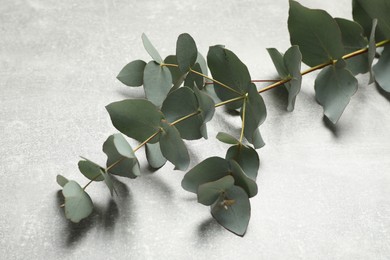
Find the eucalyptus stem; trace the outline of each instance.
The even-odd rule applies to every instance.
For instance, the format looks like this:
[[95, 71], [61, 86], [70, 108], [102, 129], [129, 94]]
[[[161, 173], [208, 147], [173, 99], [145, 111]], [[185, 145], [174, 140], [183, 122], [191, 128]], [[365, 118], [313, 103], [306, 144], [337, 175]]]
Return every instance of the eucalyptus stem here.
[[175, 125], [193, 116], [197, 115], [202, 111], [197, 110], [199, 111], [194, 112], [183, 117], [176, 120], [169, 125]]
[[[243, 107], [242, 110], [243, 108], [242, 115], [242, 125], [239, 141], [241, 144], [244, 136], [245, 124], [246, 115], [245, 117], [246, 111], [246, 103], [244, 99]], [[245, 100], [247, 97], [246, 95]]]
[[[221, 82], [219, 82], [219, 81], [207, 76], [207, 75], [201, 73], [190, 68], [190, 72], [191, 72], [198, 75], [203, 77], [211, 81], [212, 81], [217, 84], [237, 94], [241, 95], [241, 93], [232, 88]], [[179, 67], [178, 66], [177, 64], [171, 64], [163, 63], [159, 66], [175, 67]]]
[[[321, 69], [330, 65], [334, 64], [334, 60], [330, 60], [330, 61], [318, 65], [301, 72], [302, 77], [303, 76], [314, 71]], [[285, 78], [287, 79], [280, 80], [266, 87], [259, 90], [257, 91], [260, 93], [264, 92], [282, 85], [292, 80], [292, 78]], [[362, 54], [368, 52], [368, 48], [364, 48], [342, 56], [342, 59], [349, 59], [351, 58]], [[245, 98], [243, 97], [245, 96], [241, 96], [232, 99], [226, 100], [222, 102], [215, 104], [215, 107], [223, 106], [224, 105], [238, 101]], [[376, 43], [376, 47], [381, 47], [385, 45], [390, 43], [390, 40], [385, 40], [378, 43]]]
[[94, 181], [103, 174], [101, 174], [101, 173], [97, 175], [86, 184], [83, 188], [84, 191], [93, 181]]
[[135, 148], [133, 150], [134, 153], [142, 147], [147, 143], [161, 132], [161, 129], [158, 130], [148, 138], [140, 144]]

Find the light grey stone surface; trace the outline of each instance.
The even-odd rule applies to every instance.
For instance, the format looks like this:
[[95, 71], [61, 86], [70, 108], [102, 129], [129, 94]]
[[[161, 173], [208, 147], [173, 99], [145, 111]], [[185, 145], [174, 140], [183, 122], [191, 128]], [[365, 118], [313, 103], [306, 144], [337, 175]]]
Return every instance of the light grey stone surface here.
[[[77, 163], [79, 154], [103, 163], [105, 159], [100, 147], [109, 134], [115, 133], [104, 107], [108, 103], [126, 98], [143, 97], [143, 90], [123, 86], [114, 77], [127, 62], [136, 59], [150, 60], [142, 46], [141, 35], [144, 31], [164, 56], [174, 53], [176, 37], [183, 32], [188, 32], [194, 37], [201, 52], [206, 55], [209, 45], [224, 44], [246, 63], [254, 79], [273, 78], [275, 71], [265, 48], [275, 47], [283, 51], [290, 47], [287, 26], [288, 3], [284, 0], [198, 1], [115, 1], [2, 0], [0, 6], [0, 235], [0, 259], [390, 259], [390, 97], [379, 93], [374, 85], [366, 86], [368, 78], [360, 75], [360, 87], [335, 128], [323, 121], [322, 109], [315, 101], [313, 87], [314, 75], [305, 76], [294, 113], [285, 112], [285, 96], [282, 91], [274, 90], [263, 95], [268, 109], [268, 117], [261, 130], [267, 144], [260, 152], [259, 193], [252, 201], [252, 216], [245, 238], [237, 237], [222, 228], [211, 219], [208, 208], [197, 203], [193, 195], [182, 190], [180, 184], [183, 174], [169, 165], [153, 173], [147, 168], [143, 151], [138, 152], [144, 175], [136, 180], [121, 180], [124, 184], [116, 183], [120, 195], [111, 200], [108, 190], [100, 183], [88, 188], [96, 207], [95, 214], [77, 226], [65, 220], [58, 196], [59, 187], [54, 180], [58, 173], [83, 184], [88, 181], [78, 172]], [[238, 135], [240, 123], [238, 118], [227, 116], [221, 107], [209, 127], [209, 141], [201, 140], [188, 143], [193, 165], [212, 155], [224, 156], [227, 146], [214, 140], [218, 131], [225, 130]], [[337, 1], [301, 0], [304, 5], [325, 9], [335, 16], [351, 18], [351, 1]]]

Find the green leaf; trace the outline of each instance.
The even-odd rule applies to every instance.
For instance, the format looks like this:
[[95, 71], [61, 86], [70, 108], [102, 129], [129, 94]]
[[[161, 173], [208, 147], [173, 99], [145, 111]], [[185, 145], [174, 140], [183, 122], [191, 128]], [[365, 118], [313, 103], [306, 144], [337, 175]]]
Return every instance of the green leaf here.
[[[185, 86], [192, 88], [196, 88], [201, 89], [203, 88], [204, 80], [205, 79], [201, 76], [190, 71], [187, 75], [185, 80], [184, 85]], [[199, 63], [195, 63], [192, 67], [192, 70], [202, 73], [202, 70]]]
[[370, 35], [371, 29], [371, 21], [376, 18], [378, 21], [378, 29], [379, 33], [375, 34], [377, 35], [376, 39], [380, 41], [386, 39], [390, 39], [390, 18], [389, 14], [390, 6], [390, 2], [387, 0], [355, 0], [353, 4], [353, 11], [354, 19], [358, 21], [365, 29], [367, 36]]
[[166, 159], [162, 154], [159, 143], [153, 144], [148, 143], [147, 142], [145, 152], [146, 150], [146, 157], [148, 162], [151, 167], [157, 169], [161, 167], [165, 164], [167, 160]]
[[384, 91], [389, 92], [390, 92], [390, 45], [386, 45], [379, 59], [379, 60], [373, 68], [373, 70], [375, 74], [375, 79], [378, 84]]
[[156, 105], [156, 106], [160, 107], [162, 103], [166, 97], [172, 87], [172, 78], [170, 70], [166, 66], [162, 66], [152, 61], [146, 65], [144, 73], [144, 87], [146, 98]]
[[179, 67], [179, 68], [182, 72], [186, 72], [195, 64], [198, 54], [196, 44], [193, 38], [187, 33], [182, 33], [184, 34], [179, 35], [176, 46], [176, 55]]
[[142, 35], [142, 39], [143, 43], [145, 49], [152, 58], [156, 62], [161, 64], [163, 61], [160, 55], [156, 49], [150, 41], [146, 35], [146, 34], [143, 33]]
[[231, 169], [231, 173], [235, 181], [235, 185], [238, 186], [242, 187], [246, 192], [250, 198], [254, 196], [258, 193], [258, 188], [256, 182], [252, 179], [247, 176], [237, 162], [233, 160], [229, 160], [230, 167]]
[[[164, 118], [163, 115], [150, 101], [142, 99], [128, 99], [121, 101], [112, 103], [106, 106], [106, 108], [111, 118], [111, 120], [116, 129], [117, 129], [124, 134], [141, 142], [145, 141], [148, 138], [157, 132], [160, 128], [160, 121]], [[154, 143], [158, 141], [158, 136], [149, 142]]]
[[223, 132], [219, 132], [216, 137], [218, 140], [224, 143], [229, 144], [238, 144], [240, 143], [239, 140], [238, 140], [234, 137], [229, 134]]
[[230, 168], [229, 162], [222, 158], [218, 157], [210, 157], [201, 162], [186, 173], [181, 183], [182, 187], [186, 190], [190, 192], [197, 193], [199, 185], [206, 183], [215, 181], [224, 177], [228, 175]]
[[[173, 86], [171, 90], [171, 91], [176, 89], [180, 87], [184, 81], [186, 77], [187, 73], [182, 73], [178, 67], [172, 66], [167, 66], [171, 73], [172, 82]], [[169, 55], [171, 56], [167, 56], [164, 61], [165, 64], [176, 64], [177, 66], [177, 59], [175, 55]]]
[[344, 50], [340, 30], [335, 20], [325, 11], [306, 8], [297, 2], [290, 0], [290, 5], [288, 23], [288, 27], [290, 34], [290, 40], [292, 45], [298, 45], [303, 57], [303, 62], [312, 67], [327, 62], [341, 58], [343, 56]]
[[198, 63], [201, 69], [202, 74], [206, 75], [207, 77], [208, 73], [208, 69], [206, 61], [202, 54], [199, 51], [197, 55], [196, 63]]
[[194, 88], [193, 90], [197, 99], [199, 108], [198, 108], [203, 119], [204, 124], [205, 123], [211, 120], [214, 115], [215, 111], [215, 103], [211, 97], [209, 95], [204, 92], [197, 90], [199, 89]]
[[105, 180], [104, 179], [103, 175], [102, 177], [102, 172], [105, 170], [100, 167], [100, 166], [93, 162], [87, 159], [85, 160], [80, 160], [78, 163], [78, 167], [80, 171], [84, 176], [90, 180], [97, 181], [97, 182]]
[[[218, 97], [223, 101], [235, 98], [243, 95], [247, 93], [248, 86], [251, 84], [251, 80], [249, 72], [245, 64], [232, 52], [230, 50], [226, 49], [219, 45], [210, 47], [207, 57], [207, 61], [212, 75], [214, 79], [228, 86], [237, 92], [234, 92], [219, 85], [215, 83], [214, 84], [215, 91]], [[236, 109], [241, 107], [243, 102], [244, 101], [240, 100], [226, 105], [228, 109]]]
[[200, 185], [197, 194], [198, 202], [204, 205], [209, 206], [216, 202], [220, 195], [228, 189], [232, 187], [234, 184], [234, 179], [232, 176], [228, 175], [218, 180]]
[[375, 79], [374, 78], [373, 72], [372, 70], [372, 66], [375, 56], [376, 52], [375, 33], [378, 21], [379, 20], [375, 19], [372, 22], [372, 28], [369, 40], [368, 51], [368, 57], [369, 71], [370, 75], [369, 84], [373, 83]]
[[[335, 18], [336, 21], [341, 31], [342, 35], [342, 39], [345, 50], [344, 54], [348, 54], [363, 48], [367, 47], [369, 41], [364, 36], [364, 32], [362, 27], [358, 23], [344, 19], [340, 18]], [[346, 60], [347, 68], [355, 75], [361, 73], [363, 74], [367, 72], [369, 67], [368, 63], [368, 59], [367, 52], [363, 54], [359, 55]]]
[[112, 174], [124, 177], [135, 178], [140, 175], [140, 167], [137, 159], [130, 145], [121, 134], [113, 134], [107, 138], [103, 145], [103, 151], [107, 156], [107, 163], [106, 163], [108, 171]]
[[319, 103], [323, 106], [325, 116], [334, 124], [336, 124], [345, 108], [348, 104], [350, 99], [358, 89], [358, 83], [355, 77], [345, 68], [346, 64], [343, 60], [339, 60], [335, 65], [327, 67], [322, 70], [317, 77], [315, 81], [315, 86], [316, 98]]
[[224, 193], [211, 207], [211, 213], [214, 218], [221, 225], [228, 230], [236, 234], [236, 235], [243, 236], [246, 232], [250, 217], [251, 209], [249, 199], [247, 194], [242, 188], [237, 186], [233, 186]]
[[244, 135], [248, 142], [252, 143], [256, 149], [265, 145], [257, 128], [265, 121], [267, 113], [265, 105], [263, 100], [260, 94], [258, 93], [255, 85], [251, 84], [248, 90], [248, 95], [245, 99], [243, 107], [241, 110], [240, 115], [242, 119], [245, 117], [244, 124]]
[[228, 150], [226, 155], [226, 159], [229, 160], [233, 160], [237, 162], [248, 177], [253, 178], [251, 179], [256, 180], [258, 173], [260, 162], [259, 157], [256, 151], [252, 148], [241, 144], [236, 144], [238, 145], [231, 146]]
[[114, 187], [112, 177], [109, 173], [103, 172], [102, 173], [103, 178], [104, 176], [104, 181], [110, 192], [111, 196], [113, 196]]
[[[353, 11], [352, 9], [353, 19], [361, 25], [364, 31], [364, 36], [369, 37], [371, 33], [372, 25], [372, 21], [373, 19], [366, 11], [357, 0], [353, 0], [352, 3]], [[376, 36], [375, 38], [380, 41], [385, 39], [384, 35], [380, 32], [379, 28], [377, 31], [376, 29]]]
[[[186, 87], [182, 87], [170, 93], [164, 101], [162, 105], [161, 110], [165, 116], [166, 120], [170, 123], [174, 122], [174, 121], [197, 111], [198, 111], [198, 102], [196, 97], [194, 93], [190, 88]], [[198, 115], [191, 117], [176, 124], [175, 126], [180, 133], [180, 136], [185, 139], [190, 140], [198, 139], [202, 137], [202, 133], [199, 131], [203, 123], [202, 118]]]
[[64, 187], [69, 181], [68, 179], [61, 175], [57, 175], [56, 180], [58, 184], [62, 187]]
[[175, 165], [175, 169], [180, 170], [185, 170], [188, 168], [190, 161], [188, 151], [182, 139], [181, 138], [179, 133], [175, 126], [170, 126], [166, 121], [162, 121], [161, 124], [163, 130], [160, 137], [160, 146], [163, 156], [173, 164]]
[[87, 217], [92, 213], [93, 209], [93, 204], [91, 199], [87, 193], [83, 190], [77, 182], [71, 180], [71, 181], [67, 182], [64, 187], [62, 191], [65, 199], [65, 214], [66, 218], [71, 220], [73, 222], [77, 223], [81, 220]]
[[127, 86], [139, 86], [143, 85], [143, 81], [144, 71], [146, 64], [144, 61], [140, 60], [136, 60], [127, 64], [119, 73], [117, 77], [117, 79]]
[[302, 76], [300, 72], [301, 66], [302, 56], [299, 50], [299, 46], [293, 46], [288, 49], [284, 55], [280, 53], [277, 49], [273, 48], [267, 49], [270, 56], [278, 72], [279, 76], [283, 79], [291, 79], [284, 84], [289, 94], [288, 99], [287, 111], [293, 111], [295, 104], [296, 97], [300, 91], [301, 86]]

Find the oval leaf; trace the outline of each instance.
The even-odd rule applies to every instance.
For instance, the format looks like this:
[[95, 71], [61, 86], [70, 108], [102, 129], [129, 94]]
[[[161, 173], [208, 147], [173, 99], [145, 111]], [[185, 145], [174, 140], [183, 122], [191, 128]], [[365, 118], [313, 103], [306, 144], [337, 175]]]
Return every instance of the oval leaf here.
[[210, 157], [201, 162], [190, 170], [190, 171], [186, 173], [181, 183], [182, 187], [186, 190], [190, 192], [196, 193], [198, 189], [199, 185], [210, 182], [215, 181], [224, 177], [228, 175], [230, 169], [229, 164], [225, 159], [218, 157]]
[[290, 5], [288, 23], [288, 27], [290, 34], [290, 40], [292, 45], [299, 45], [303, 58], [303, 62], [312, 67], [332, 60], [336, 60], [342, 57], [344, 53], [344, 48], [342, 42], [340, 29], [335, 21], [326, 11], [310, 9], [303, 6], [295, 1], [290, 0]]
[[140, 86], [144, 83], [143, 82], [144, 71], [146, 64], [144, 61], [140, 60], [136, 60], [127, 64], [119, 73], [117, 77], [117, 79], [127, 86]]
[[258, 173], [260, 162], [259, 157], [257, 153], [253, 148], [240, 144], [239, 145], [231, 146], [228, 150], [226, 154], [226, 159], [229, 160], [233, 160], [238, 163], [247, 176], [253, 179], [254, 180], [256, 180]]
[[146, 34], [143, 33], [142, 36], [142, 41], [145, 49], [152, 58], [156, 62], [161, 64], [163, 60], [162, 59], [160, 55], [156, 49], [150, 41], [146, 35]]
[[58, 184], [62, 187], [64, 187], [69, 181], [68, 179], [61, 175], [57, 175], [56, 180]]
[[83, 190], [77, 182], [70, 180], [64, 187], [62, 191], [63, 195], [65, 199], [65, 217], [73, 222], [77, 223], [81, 220], [87, 217], [92, 213], [93, 209], [93, 204], [91, 199], [87, 193]]
[[[210, 47], [207, 57], [207, 62], [213, 78], [235, 90], [237, 92], [234, 92], [219, 85], [214, 82], [214, 88], [216, 93], [219, 98], [223, 101], [235, 98], [244, 95], [247, 91], [248, 87], [251, 82], [250, 74], [245, 64], [231, 51], [219, 45]], [[234, 102], [227, 105], [227, 109], [236, 109], [242, 106], [242, 100]]]
[[265, 145], [258, 130], [258, 128], [265, 120], [267, 114], [265, 105], [263, 99], [259, 93], [258, 93], [255, 85], [251, 84], [248, 90], [248, 95], [245, 99], [243, 107], [240, 113], [241, 118], [245, 117], [244, 124], [244, 135], [248, 142], [252, 143], [256, 149]]
[[182, 33], [184, 34], [179, 35], [176, 46], [176, 55], [179, 68], [182, 72], [186, 72], [195, 64], [198, 54], [196, 44], [193, 38], [187, 33]]
[[335, 64], [335, 65], [325, 68], [320, 72], [315, 81], [315, 88], [316, 98], [319, 103], [323, 106], [325, 116], [334, 124], [336, 124], [344, 110], [348, 104], [351, 98], [357, 90], [358, 86], [358, 83], [356, 79], [345, 67], [345, 63], [342, 59]]
[[162, 121], [161, 124], [163, 130], [160, 136], [160, 146], [163, 156], [173, 164], [175, 165], [175, 169], [181, 170], [185, 170], [188, 168], [190, 161], [188, 151], [178, 131], [174, 126], [170, 126], [167, 122]]
[[374, 82], [374, 77], [372, 69], [372, 65], [376, 54], [376, 48], [375, 37], [375, 33], [378, 21], [379, 20], [375, 19], [372, 22], [372, 28], [369, 40], [368, 51], [368, 63], [370, 76], [369, 83], [370, 84]]
[[148, 162], [151, 167], [157, 169], [161, 167], [165, 164], [167, 160], [166, 159], [163, 155], [160, 148], [160, 144], [158, 143], [152, 144], [148, 143], [147, 142], [145, 151], [146, 153], [146, 157]]
[[389, 92], [390, 92], [390, 45], [386, 45], [377, 63], [373, 68], [373, 70], [375, 74], [375, 79], [378, 84], [384, 91]]
[[[106, 108], [111, 118], [114, 127], [124, 134], [141, 142], [145, 141], [149, 137], [159, 131], [160, 127], [160, 122], [163, 117], [162, 113], [159, 111], [157, 109], [150, 101], [142, 99], [128, 99], [121, 101], [112, 103], [106, 106]], [[158, 141], [158, 137], [151, 139], [150, 143], [154, 143]]]
[[78, 167], [80, 171], [84, 176], [90, 180], [97, 181], [103, 181], [104, 179], [103, 175], [102, 177], [102, 172], [105, 170], [100, 167], [100, 166], [96, 164], [91, 161], [87, 160], [80, 160], [78, 163]]
[[239, 140], [238, 140], [234, 137], [229, 134], [223, 132], [219, 132], [216, 137], [218, 140], [224, 143], [229, 144], [238, 144], [239, 142]]
[[235, 186], [239, 186], [245, 190], [249, 197], [251, 197], [255, 196], [258, 192], [258, 188], [256, 182], [252, 179], [247, 176], [237, 162], [233, 160], [229, 160], [230, 167], [231, 169], [231, 173], [235, 181]]
[[220, 195], [228, 189], [232, 187], [234, 184], [234, 179], [232, 176], [228, 175], [218, 180], [200, 185], [197, 194], [198, 202], [204, 205], [209, 206], [216, 202]]
[[240, 187], [236, 186], [233, 186], [224, 193], [211, 207], [211, 213], [214, 219], [221, 225], [228, 230], [236, 234], [236, 235], [243, 236], [246, 232], [250, 217], [251, 211], [250, 203], [248, 196], [244, 190]]
[[[121, 134], [116, 134], [109, 136], [107, 140], [103, 143], [103, 151], [107, 156], [107, 170], [112, 174], [124, 177], [135, 178], [140, 175], [139, 163], [130, 145]], [[104, 179], [107, 180], [107, 178]]]
[[146, 98], [156, 105], [156, 106], [160, 107], [172, 87], [172, 78], [170, 70], [166, 66], [162, 66], [152, 61], [146, 65], [144, 73], [144, 87]]

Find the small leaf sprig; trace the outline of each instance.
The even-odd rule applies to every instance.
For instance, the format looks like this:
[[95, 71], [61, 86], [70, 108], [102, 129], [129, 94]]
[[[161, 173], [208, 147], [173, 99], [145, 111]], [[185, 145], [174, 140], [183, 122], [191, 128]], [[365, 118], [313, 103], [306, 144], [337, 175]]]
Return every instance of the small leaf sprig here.
[[[288, 93], [287, 110], [292, 111], [301, 88], [302, 76], [317, 70], [321, 70], [316, 79], [314, 87], [317, 101], [324, 108], [324, 115], [335, 125], [358, 88], [357, 74], [370, 73], [370, 82], [376, 82], [385, 92], [390, 92], [390, 26], [389, 5], [383, 0], [352, 0], [354, 21], [331, 17], [326, 11], [306, 8], [296, 1], [290, 0], [288, 26], [292, 46], [283, 54], [274, 48], [267, 49], [280, 79], [267, 81], [273, 84], [258, 90], [254, 83], [263, 80], [252, 80], [247, 67], [233, 52], [220, 45], [211, 46], [205, 59], [198, 51], [194, 39], [187, 33], [179, 35], [176, 45], [176, 53], [163, 59], [146, 35], [142, 34], [142, 42], [153, 61], [135, 60], [126, 65], [116, 78], [129, 87], [144, 87], [145, 99], [128, 99], [112, 103], [106, 106], [114, 127], [122, 133], [109, 136], [103, 145], [103, 152], [108, 156], [105, 168], [83, 157], [78, 164], [80, 172], [90, 180], [83, 188], [76, 182], [57, 175], [57, 182], [63, 188], [65, 215], [71, 222], [77, 222], [89, 216], [93, 210], [92, 200], [85, 190], [92, 182], [104, 182], [113, 196], [115, 190], [113, 176], [132, 178], [142, 176], [135, 152], [144, 146], [148, 163], [152, 168], [160, 168], [169, 160], [177, 170], [186, 171], [191, 161], [184, 140], [208, 139], [206, 124], [212, 120], [216, 108], [224, 106], [229, 110], [239, 111], [242, 123], [239, 138], [233, 137], [239, 133], [218, 133], [216, 139], [230, 145], [224, 158], [215, 156], [207, 158], [195, 166], [185, 174], [181, 184], [184, 189], [197, 195], [198, 202], [210, 207], [213, 218], [228, 230], [240, 236], [244, 235], [248, 226], [251, 211], [250, 200], [258, 191], [256, 181], [260, 164], [259, 156], [256, 150], [265, 145], [258, 128], [267, 117], [266, 107], [261, 93], [283, 85]], [[140, 142], [136, 149], [131, 147], [122, 134]], [[301, 61], [309, 66], [309, 70], [301, 71]], [[377, 54], [377, 47], [384, 47], [381, 54]], [[380, 59], [373, 65], [376, 54]]]

